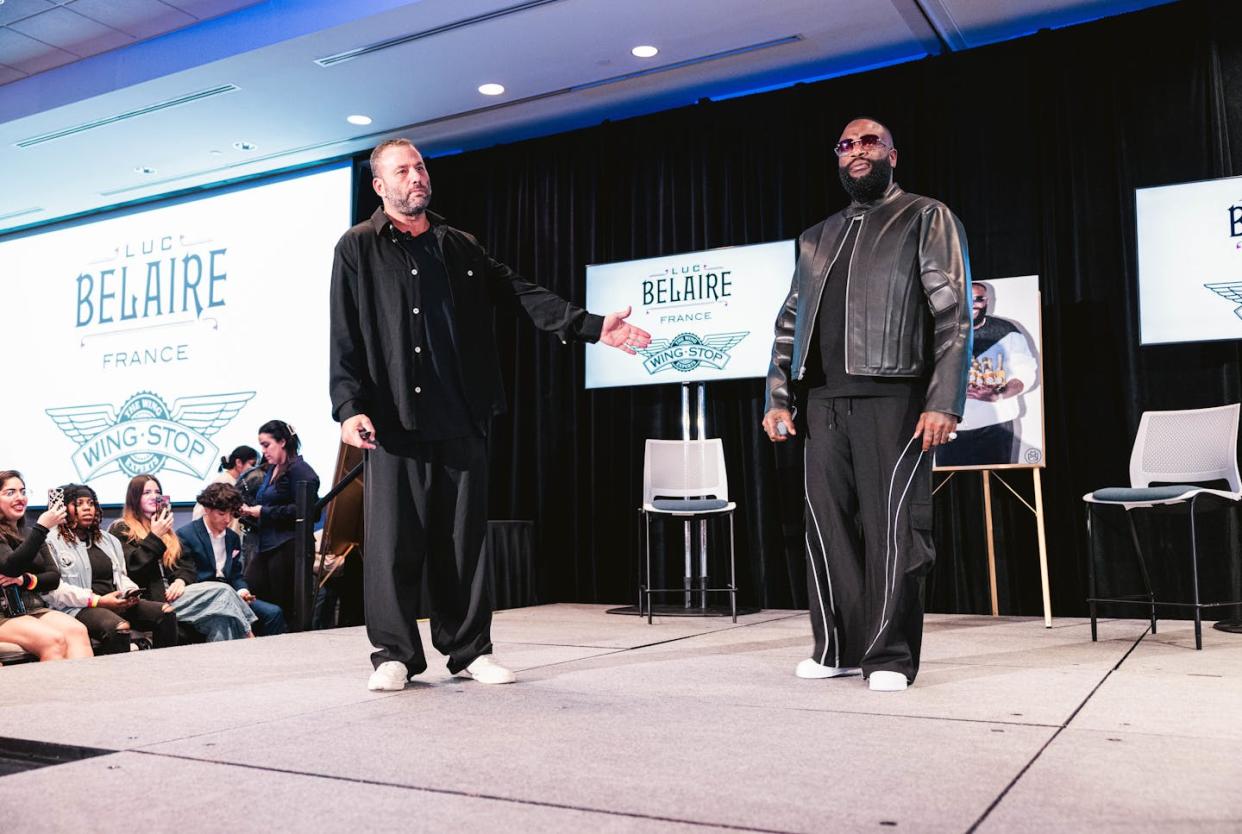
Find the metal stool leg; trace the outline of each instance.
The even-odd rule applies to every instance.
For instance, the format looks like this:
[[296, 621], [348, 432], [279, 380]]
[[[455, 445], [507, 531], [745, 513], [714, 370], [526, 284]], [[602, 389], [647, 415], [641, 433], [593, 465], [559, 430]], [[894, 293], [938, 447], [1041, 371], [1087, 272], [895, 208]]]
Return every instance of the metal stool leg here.
[[1157, 615], [1153, 589], [1143, 554], [1132, 511], [1125, 511], [1132, 541], [1147, 595], [1151, 603], [1150, 614], [1151, 634], [1155, 635], [1157, 631]]
[[1095, 600], [1096, 590], [1094, 566], [1095, 558], [1095, 546], [1093, 534], [1093, 505], [1089, 503], [1086, 506], [1086, 520], [1088, 543], [1088, 560], [1087, 564], [1088, 576], [1088, 600], [1091, 630], [1091, 638], [1093, 642], [1098, 641], [1097, 626], [1097, 610]]
[[732, 622], [737, 623], [737, 603], [736, 599], [737, 591], [735, 568], [734, 524], [733, 513], [729, 512], [730, 561], [730, 593], [732, 617]]
[[1202, 650], [1202, 609], [1200, 603], [1196, 530], [1195, 517], [1195, 509], [1196, 499], [1192, 498], [1190, 502], [1190, 528], [1194, 606], [1194, 625], [1196, 650]]

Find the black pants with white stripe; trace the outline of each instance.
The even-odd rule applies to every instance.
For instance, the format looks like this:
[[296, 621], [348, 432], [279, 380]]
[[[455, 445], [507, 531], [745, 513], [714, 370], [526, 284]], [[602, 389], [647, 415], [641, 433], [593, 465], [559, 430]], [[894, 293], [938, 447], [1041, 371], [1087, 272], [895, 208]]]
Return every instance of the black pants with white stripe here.
[[364, 596], [367, 633], [376, 650], [372, 655], [373, 666], [393, 660], [405, 663], [410, 676], [424, 671], [427, 666], [418, 626], [422, 574], [427, 570], [431, 633], [434, 647], [449, 658], [448, 669], [459, 672], [481, 655], [493, 652], [490, 634], [492, 608], [485, 553], [487, 522], [487, 442], [481, 435], [425, 443], [389, 430], [379, 435], [379, 448], [367, 453], [365, 468]]
[[864, 675], [880, 670], [899, 672], [913, 682], [918, 668], [923, 618], [923, 581], [933, 564], [931, 485], [932, 458], [912, 436], [923, 406], [922, 395], [906, 397], [810, 398], [806, 409], [806, 520], [810, 613], [815, 640], [814, 659], [825, 666], [862, 667]]

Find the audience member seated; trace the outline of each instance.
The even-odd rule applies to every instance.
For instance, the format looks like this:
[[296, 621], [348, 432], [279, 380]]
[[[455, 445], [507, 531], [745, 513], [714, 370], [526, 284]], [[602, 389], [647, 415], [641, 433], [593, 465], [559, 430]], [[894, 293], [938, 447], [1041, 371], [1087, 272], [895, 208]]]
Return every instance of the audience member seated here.
[[247, 585], [261, 598], [276, 603], [286, 612], [292, 611], [294, 592], [293, 570], [295, 525], [297, 516], [294, 487], [300, 481], [310, 482], [312, 499], [316, 501], [320, 481], [313, 469], [298, 455], [300, 441], [295, 430], [282, 420], [272, 420], [260, 427], [258, 437], [265, 463], [265, 476], [257, 495], [258, 505], [243, 505], [240, 513], [258, 521], [258, 549], [244, 568]]
[[60, 577], [45, 543], [49, 531], [59, 526], [65, 519], [64, 502], [53, 504], [41, 515], [28, 533], [24, 529], [25, 513], [28, 505], [27, 492], [22, 476], [15, 470], [0, 471], [0, 641], [14, 644], [43, 661], [89, 657], [94, 655], [86, 627], [70, 616], [48, 608], [38, 593], [54, 589], [59, 585]]
[[[224, 483], [235, 486], [241, 474], [256, 465], [258, 460], [258, 452], [253, 448], [246, 445], [241, 445], [233, 450], [227, 457], [222, 457], [218, 473], [209, 483]], [[192, 520], [198, 520], [203, 516], [204, 508], [201, 504], [196, 504], [192, 513]], [[229, 526], [240, 535], [244, 532], [238, 518], [233, 518]]]
[[196, 584], [195, 570], [186, 568], [181, 541], [172, 531], [173, 517], [159, 481], [153, 475], [139, 475], [132, 478], [127, 490], [122, 519], [112, 525], [111, 532], [122, 542], [129, 577], [145, 585], [149, 599], [170, 604], [180, 623], [191, 627], [209, 641], [219, 641], [253, 636], [251, 625], [257, 617], [237, 594], [227, 586], [216, 584]]
[[71, 484], [64, 487], [64, 497], [67, 513], [66, 521], [48, 535], [47, 542], [61, 577], [60, 586], [43, 595], [45, 602], [53, 608], [72, 616], [85, 625], [92, 639], [99, 641], [99, 654], [125, 652], [130, 649], [132, 628], [150, 632], [152, 645], [158, 648], [177, 644], [177, 618], [169, 604], [141, 599], [141, 589], [128, 577], [121, 542], [100, 527], [102, 518], [96, 494], [87, 485]]
[[199, 586], [193, 583], [209, 584], [233, 594], [249, 605], [258, 619], [255, 629], [261, 635], [283, 634], [287, 629], [282, 609], [273, 603], [255, 598], [244, 577], [239, 535], [228, 526], [242, 506], [242, 499], [236, 487], [225, 483], [215, 483], [207, 486], [197, 498], [198, 504], [204, 508], [204, 517], [178, 529], [176, 534], [180, 542], [182, 554], [177, 576], [185, 578], [191, 589]]

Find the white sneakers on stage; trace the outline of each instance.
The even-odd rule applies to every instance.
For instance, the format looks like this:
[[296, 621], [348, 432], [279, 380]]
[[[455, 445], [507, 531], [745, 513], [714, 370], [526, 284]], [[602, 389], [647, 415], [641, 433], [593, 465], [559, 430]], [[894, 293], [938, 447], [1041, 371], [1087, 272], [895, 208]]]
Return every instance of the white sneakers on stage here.
[[368, 691], [398, 691], [403, 690], [408, 679], [408, 669], [403, 663], [395, 661], [386, 661], [374, 670], [368, 681]]
[[494, 661], [490, 655], [481, 655], [472, 662], [468, 667], [457, 674], [467, 674], [480, 684], [507, 684], [515, 682], [516, 677], [514, 672]]
[[856, 675], [860, 674], [861, 670], [857, 667], [834, 667], [821, 665], [812, 658], [808, 658], [801, 661], [795, 669], [796, 676], [805, 679], [822, 679]]
[[868, 680], [870, 690], [887, 692], [904, 691], [908, 686], [908, 682], [905, 676], [900, 673], [891, 671], [875, 671], [870, 674]]
[[[515, 682], [516, 678], [514, 672], [494, 661], [490, 655], [482, 655], [457, 674], [469, 676], [481, 684], [506, 684]], [[373, 691], [400, 691], [404, 689], [408, 680], [408, 668], [398, 661], [386, 661], [373, 671], [368, 681], [368, 690]]]
[[[804, 679], [823, 679], [857, 675], [861, 673], [861, 669], [857, 667], [834, 667], [822, 665], [811, 658], [800, 661], [795, 670], [795, 676]], [[875, 671], [868, 676], [868, 687], [873, 691], [895, 692], [904, 690], [909, 686], [906, 677], [900, 673], [889, 671]]]

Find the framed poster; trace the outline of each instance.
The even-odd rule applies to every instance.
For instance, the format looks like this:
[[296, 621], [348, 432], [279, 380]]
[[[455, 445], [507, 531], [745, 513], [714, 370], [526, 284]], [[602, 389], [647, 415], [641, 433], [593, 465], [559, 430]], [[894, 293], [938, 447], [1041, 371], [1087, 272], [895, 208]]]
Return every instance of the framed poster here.
[[1044, 438], [1043, 423], [1041, 311], [1038, 275], [972, 282], [974, 338], [965, 409], [954, 440], [936, 450], [935, 465], [936, 470], [1020, 468], [1044, 467]]

